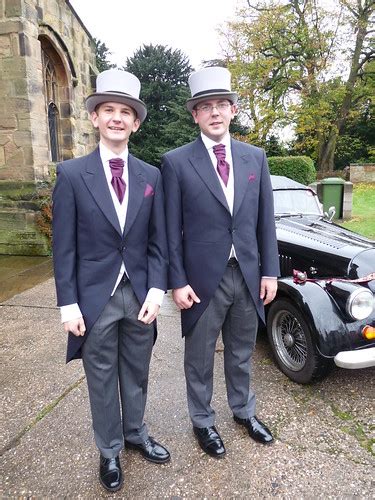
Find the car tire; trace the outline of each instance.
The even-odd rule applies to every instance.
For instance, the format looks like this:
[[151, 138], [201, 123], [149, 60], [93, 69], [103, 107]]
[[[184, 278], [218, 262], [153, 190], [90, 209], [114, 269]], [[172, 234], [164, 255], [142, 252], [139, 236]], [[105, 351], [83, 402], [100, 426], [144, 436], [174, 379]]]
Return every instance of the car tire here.
[[323, 378], [328, 372], [332, 366], [332, 362], [321, 356], [317, 349], [309, 327], [301, 312], [289, 301], [284, 299], [274, 301], [269, 309], [267, 316], [267, 333], [275, 359], [281, 371], [293, 381], [302, 384], [306, 384], [318, 379]]

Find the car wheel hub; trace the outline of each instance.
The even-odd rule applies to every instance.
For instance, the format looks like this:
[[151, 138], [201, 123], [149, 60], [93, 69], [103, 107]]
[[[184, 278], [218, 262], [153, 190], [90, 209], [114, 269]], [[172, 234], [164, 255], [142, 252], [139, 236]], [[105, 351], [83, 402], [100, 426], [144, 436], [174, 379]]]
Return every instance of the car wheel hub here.
[[291, 334], [287, 333], [284, 337], [284, 343], [287, 348], [289, 348], [293, 346], [295, 342], [294, 339], [294, 338]]
[[280, 310], [275, 316], [272, 323], [272, 337], [277, 354], [284, 365], [289, 369], [293, 371], [299, 371], [303, 369], [306, 363], [308, 353], [306, 336], [302, 327], [297, 318], [289, 311], [285, 310]]

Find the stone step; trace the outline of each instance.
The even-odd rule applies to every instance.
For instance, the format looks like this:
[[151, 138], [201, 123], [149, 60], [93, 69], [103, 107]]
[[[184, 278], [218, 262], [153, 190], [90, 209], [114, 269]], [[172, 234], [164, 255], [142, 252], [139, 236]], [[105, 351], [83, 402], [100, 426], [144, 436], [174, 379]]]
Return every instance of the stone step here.
[[0, 181], [0, 255], [28, 255], [32, 256], [39, 255], [44, 256], [50, 254], [49, 244], [47, 238], [40, 232], [36, 222], [37, 217], [40, 212], [42, 199], [48, 200], [50, 191], [46, 186], [38, 185], [33, 182], [19, 181]]
[[0, 210], [0, 230], [26, 230], [30, 226], [34, 226], [35, 216], [35, 212], [29, 211], [14, 210], [10, 209], [8, 210]]
[[50, 249], [46, 237], [35, 230], [33, 231], [8, 231], [0, 229], [0, 255], [44, 255], [50, 255]]
[[21, 210], [25, 210], [40, 211], [40, 202], [35, 200], [21, 200], [17, 201], [6, 199], [2, 199], [0, 196], [0, 212], [3, 211]]
[[0, 212], [0, 255], [50, 255], [49, 244], [46, 237], [40, 233], [35, 224], [35, 212]]

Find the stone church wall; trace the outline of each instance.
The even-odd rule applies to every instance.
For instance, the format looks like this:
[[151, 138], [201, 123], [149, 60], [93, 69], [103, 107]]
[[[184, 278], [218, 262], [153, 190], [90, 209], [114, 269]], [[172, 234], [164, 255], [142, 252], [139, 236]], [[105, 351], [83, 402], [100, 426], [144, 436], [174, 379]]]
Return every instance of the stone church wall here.
[[[46, 241], [36, 228], [35, 220], [39, 207], [37, 200], [39, 186], [49, 182], [51, 167], [58, 161], [86, 154], [94, 148], [95, 136], [84, 105], [84, 97], [91, 93], [96, 70], [95, 61], [95, 47], [92, 38], [68, 1], [58, 0], [0, 0], [0, 253], [21, 254], [42, 254], [47, 252]], [[52, 71], [51, 83], [46, 84], [46, 63]], [[51, 145], [51, 132], [55, 138], [55, 150]], [[49, 123], [49, 112], [52, 117]]]

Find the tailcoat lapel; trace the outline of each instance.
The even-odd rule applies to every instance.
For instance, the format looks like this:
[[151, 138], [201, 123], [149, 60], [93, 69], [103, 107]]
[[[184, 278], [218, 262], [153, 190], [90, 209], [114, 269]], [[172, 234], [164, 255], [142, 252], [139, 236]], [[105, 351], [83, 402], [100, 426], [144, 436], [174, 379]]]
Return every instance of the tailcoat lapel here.
[[146, 180], [143, 173], [141, 162], [131, 154], [128, 155], [128, 168], [129, 186], [126, 187], [129, 189], [129, 197], [124, 233], [124, 238], [134, 222], [138, 212], [142, 204], [146, 186]]
[[215, 172], [210, 158], [206, 148], [203, 143], [202, 139], [198, 137], [193, 146], [193, 152], [191, 157], [189, 160], [193, 167], [212, 193], [225, 208], [229, 211], [229, 207], [219, 180]]
[[100, 156], [99, 148], [96, 148], [87, 158], [86, 163], [86, 167], [82, 174], [83, 179], [87, 187], [91, 193], [95, 201], [103, 213], [110, 223], [121, 236], [122, 234], [119, 222], [110, 192]]

